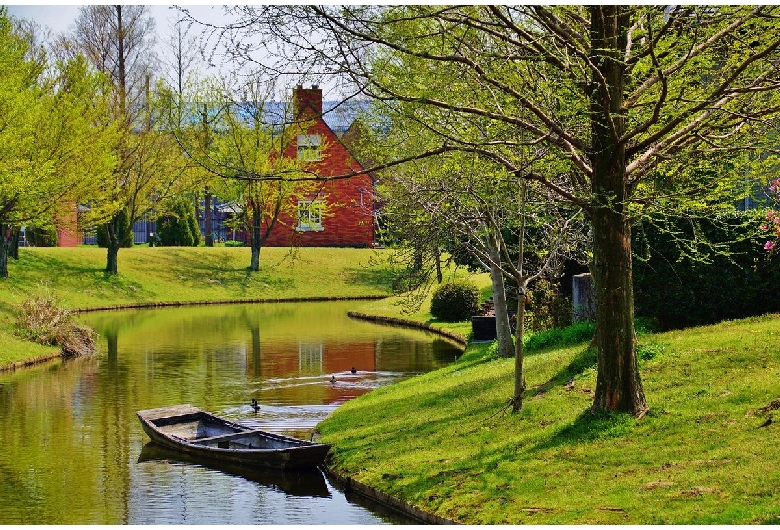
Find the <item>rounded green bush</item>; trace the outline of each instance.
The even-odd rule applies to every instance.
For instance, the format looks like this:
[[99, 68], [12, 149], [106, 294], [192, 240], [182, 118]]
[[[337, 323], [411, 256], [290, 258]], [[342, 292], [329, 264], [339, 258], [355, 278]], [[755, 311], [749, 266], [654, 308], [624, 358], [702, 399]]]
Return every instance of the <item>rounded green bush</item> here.
[[469, 282], [450, 282], [441, 285], [434, 293], [432, 298], [430, 312], [436, 318], [446, 322], [455, 322], [467, 320], [473, 315], [477, 314], [479, 310], [480, 293], [478, 288], [473, 284]]

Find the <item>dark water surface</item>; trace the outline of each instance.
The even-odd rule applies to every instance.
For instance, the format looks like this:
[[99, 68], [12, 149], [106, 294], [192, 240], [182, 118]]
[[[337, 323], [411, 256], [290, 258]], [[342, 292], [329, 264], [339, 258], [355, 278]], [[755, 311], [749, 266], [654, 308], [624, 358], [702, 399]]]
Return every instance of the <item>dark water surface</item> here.
[[[432, 334], [352, 320], [345, 315], [355, 302], [213, 306], [84, 314], [80, 321], [96, 329], [101, 337], [101, 352], [93, 357], [53, 363], [0, 376], [0, 524], [382, 524], [407, 521], [371, 508], [361, 499], [347, 499], [320, 471], [285, 473], [199, 465], [147, 442], [134, 411], [185, 402], [248, 425], [276, 432], [308, 437], [313, 427], [343, 402], [384, 385], [449, 364], [461, 353], [457, 346]], [[261, 406], [256, 412], [249, 404], [254, 397]]]

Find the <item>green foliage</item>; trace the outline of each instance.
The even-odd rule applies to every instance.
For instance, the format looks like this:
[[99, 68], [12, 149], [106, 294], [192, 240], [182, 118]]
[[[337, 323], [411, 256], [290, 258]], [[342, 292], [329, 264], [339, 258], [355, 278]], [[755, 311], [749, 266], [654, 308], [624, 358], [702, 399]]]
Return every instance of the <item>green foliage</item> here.
[[639, 343], [637, 346], [637, 357], [641, 360], [651, 360], [662, 354], [666, 351], [666, 344], [655, 341], [651, 341], [646, 343]]
[[50, 226], [32, 227], [25, 231], [25, 235], [28, 245], [38, 247], [52, 247], [57, 246], [58, 238], [57, 231], [53, 226], [49, 225]]
[[539, 331], [556, 328], [564, 328], [572, 323], [572, 303], [569, 297], [564, 296], [561, 292], [559, 283], [546, 280], [538, 280], [531, 287], [529, 292], [531, 300], [531, 330]]
[[764, 252], [762, 235], [757, 229], [763, 219], [764, 211], [756, 210], [700, 219], [676, 219], [648, 218], [634, 228], [634, 287], [636, 314], [656, 319], [662, 329], [680, 328], [780, 311], [780, 298], [772, 294], [780, 283], [780, 257]]
[[432, 316], [446, 322], [456, 322], [466, 320], [479, 311], [480, 297], [480, 293], [478, 288], [475, 284], [465, 281], [451, 281], [443, 284], [434, 291], [432, 298], [430, 311]]
[[197, 84], [186, 101], [168, 93], [169, 126], [194, 166], [199, 166], [201, 172], [208, 175], [209, 191], [222, 200], [233, 203], [244, 210], [234, 217], [233, 228], [249, 231], [251, 239], [250, 271], [259, 271], [260, 250], [282, 217], [296, 218], [298, 214], [298, 201], [315, 194], [324, 206], [320, 212], [323, 218], [329, 215], [327, 192], [319, 183], [312, 183], [313, 161], [286, 155], [285, 151], [300, 133], [305, 132], [310, 122], [297, 116], [293, 124], [281, 129], [272, 129], [265, 114], [267, 93], [258, 84], [250, 83], [242, 88], [244, 101], [236, 101], [236, 94], [229, 80], [210, 78]]
[[[130, 220], [126, 209], [122, 209], [115, 214], [114, 219], [108, 222], [115, 222], [118, 229], [118, 233], [122, 235], [122, 241], [119, 247], [126, 248], [131, 248], [134, 244], [134, 237]], [[96, 227], [96, 235], [97, 243], [100, 248], [108, 248], [108, 234], [107, 223]]]
[[115, 138], [110, 127], [101, 126], [107, 121], [104, 103], [106, 94], [102, 76], [90, 71], [81, 57], [50, 64], [43, 49], [30, 47], [33, 37], [15, 26], [4, 10], [0, 10], [0, 235], [0, 276], [7, 276], [7, 255], [13, 244], [6, 236], [22, 225], [31, 230], [40, 227], [50, 228], [55, 221], [61, 205], [71, 201], [84, 200], [88, 189], [102, 189], [101, 183], [114, 165], [108, 147]]
[[529, 352], [541, 350], [547, 348], [562, 348], [585, 342], [592, 340], [595, 330], [595, 324], [591, 322], [578, 322], [564, 328], [555, 328], [527, 335], [524, 344], [524, 348]]
[[157, 221], [157, 235], [162, 246], [198, 246], [200, 243], [200, 231], [192, 200], [186, 197], [180, 197], [170, 200], [167, 207], [167, 214]]

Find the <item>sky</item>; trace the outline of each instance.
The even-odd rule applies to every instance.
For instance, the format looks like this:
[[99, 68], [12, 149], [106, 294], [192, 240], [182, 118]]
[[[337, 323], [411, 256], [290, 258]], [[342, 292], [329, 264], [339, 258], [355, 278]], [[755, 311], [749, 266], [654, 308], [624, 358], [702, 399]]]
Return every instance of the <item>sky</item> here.
[[[43, 26], [49, 27], [54, 35], [68, 30], [78, 15], [80, 5], [39, 5], [28, 4], [24, 5], [7, 5], [9, 14], [17, 18], [25, 18], [36, 22]], [[155, 19], [159, 42], [167, 42], [168, 29], [178, 12], [171, 5], [151, 4], [152, 15]], [[200, 19], [213, 21], [215, 17], [221, 17], [223, 8], [219, 5], [189, 5], [184, 7], [190, 10], [192, 14]]]
[[[37, 22], [41, 26], [50, 28], [52, 38], [63, 32], [68, 31], [78, 16], [80, 5], [60, 4], [54, 5], [32, 4], [7, 5], [8, 13], [15, 18], [23, 18]], [[157, 53], [163, 55], [169, 51], [168, 44], [170, 40], [172, 24], [180, 13], [172, 5], [155, 3], [146, 1], [137, 3], [151, 5], [151, 15], [155, 18], [157, 38]], [[222, 13], [224, 4], [193, 4], [179, 6], [187, 9], [194, 18], [217, 25], [231, 19]], [[333, 88], [332, 82], [323, 78], [318, 84], [329, 94]], [[205, 73], [215, 73], [213, 69], [206, 68]], [[223, 72], [220, 67], [216, 67], [216, 73]], [[197, 26], [192, 29], [197, 32]]]

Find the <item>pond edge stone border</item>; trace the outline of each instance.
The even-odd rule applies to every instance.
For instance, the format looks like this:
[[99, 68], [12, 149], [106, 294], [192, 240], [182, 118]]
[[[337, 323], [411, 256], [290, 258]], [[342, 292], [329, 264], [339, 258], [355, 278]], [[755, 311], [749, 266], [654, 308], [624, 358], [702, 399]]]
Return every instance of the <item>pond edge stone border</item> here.
[[364, 497], [385, 507], [400, 513], [425, 524], [438, 525], [459, 525], [460, 523], [424, 511], [406, 502], [391, 496], [375, 488], [366, 485], [352, 478], [342, 476], [325, 466], [323, 466], [324, 470], [328, 477], [333, 482], [343, 491], [345, 495], [356, 494]]
[[462, 335], [447, 330], [432, 326], [427, 323], [403, 319], [399, 318], [367, 314], [353, 311], [349, 311], [348, 316], [352, 318], [390, 325], [425, 330], [443, 336], [456, 342], [465, 348], [468, 344], [468, 340]]

